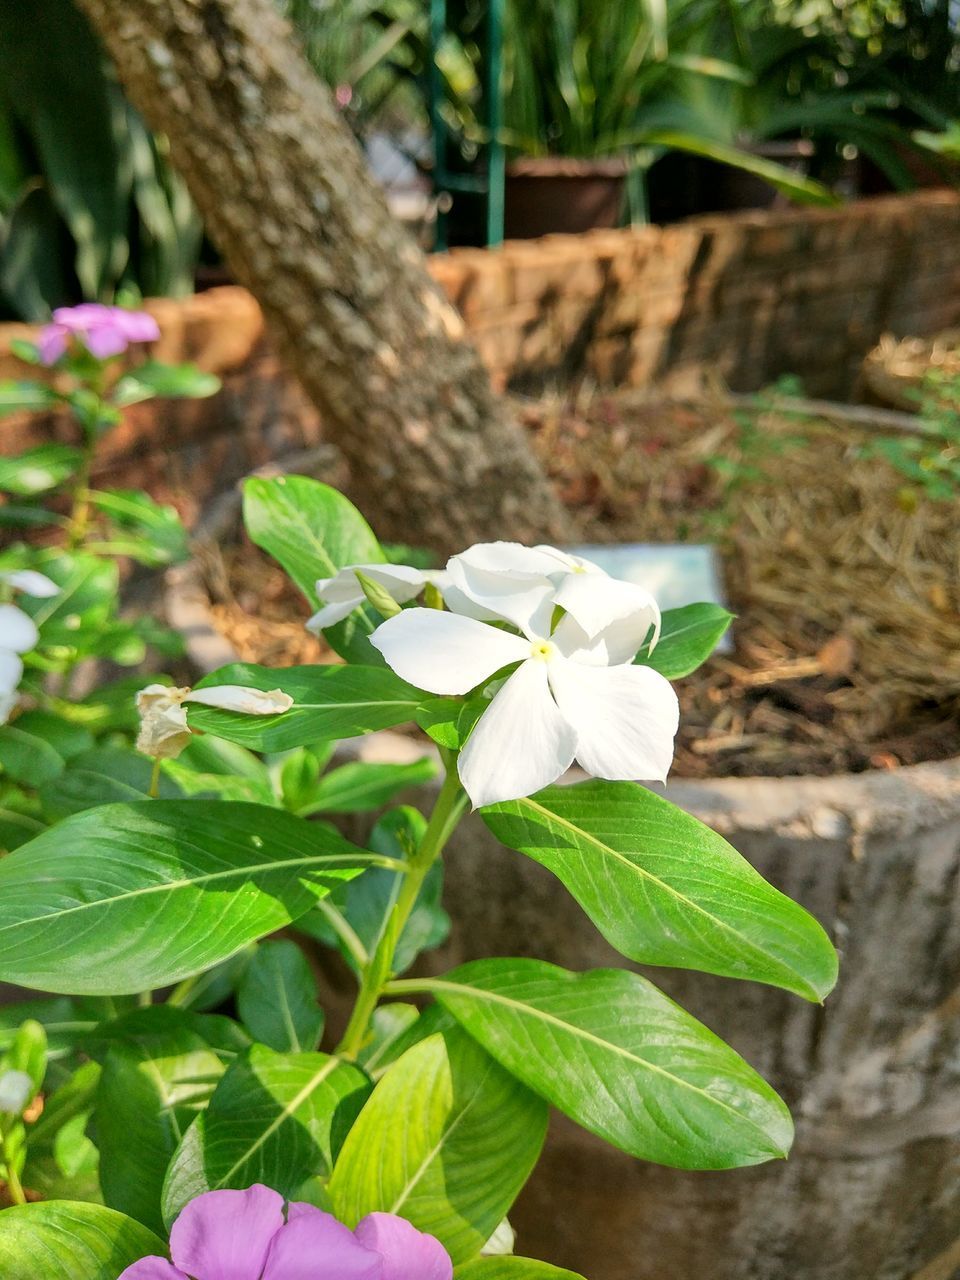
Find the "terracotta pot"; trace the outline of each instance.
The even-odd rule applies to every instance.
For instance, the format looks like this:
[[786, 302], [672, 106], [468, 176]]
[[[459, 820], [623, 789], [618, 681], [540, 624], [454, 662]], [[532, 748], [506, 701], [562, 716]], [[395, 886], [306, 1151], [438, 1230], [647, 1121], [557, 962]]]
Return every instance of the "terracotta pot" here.
[[598, 228], [613, 228], [621, 223], [625, 196], [626, 162], [621, 156], [586, 160], [545, 157], [519, 159], [507, 167], [505, 198], [505, 238], [510, 239], [527, 239], [554, 233], [579, 233]]

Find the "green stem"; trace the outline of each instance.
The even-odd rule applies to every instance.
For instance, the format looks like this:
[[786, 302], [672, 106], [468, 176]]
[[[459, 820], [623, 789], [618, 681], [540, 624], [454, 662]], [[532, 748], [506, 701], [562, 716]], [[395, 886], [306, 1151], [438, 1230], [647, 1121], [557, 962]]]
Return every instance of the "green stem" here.
[[25, 1194], [14, 1164], [13, 1156], [9, 1149], [7, 1142], [7, 1133], [0, 1128], [0, 1155], [2, 1155], [5, 1172], [5, 1179], [10, 1200], [15, 1205], [23, 1205], [27, 1203]]
[[184, 1006], [196, 988], [203, 974], [194, 974], [180, 981], [164, 1002], [175, 1007]]
[[314, 909], [324, 917], [340, 938], [361, 971], [369, 964], [370, 957], [361, 939], [340, 911], [324, 899], [319, 899]]
[[454, 758], [447, 761], [447, 774], [419, 847], [409, 860], [399, 894], [374, 952], [362, 972], [360, 989], [346, 1030], [336, 1052], [343, 1057], [354, 1059], [366, 1041], [371, 1018], [387, 983], [391, 978], [395, 951], [427, 875], [456, 826], [469, 801], [459, 784]]
[[74, 550], [82, 544], [89, 528], [91, 507], [90, 498], [90, 478], [96, 441], [90, 433], [87, 437], [82, 458], [72, 490], [72, 504], [68, 527], [68, 550]]
[[160, 785], [162, 760], [158, 757], [154, 760], [148, 792], [149, 798], [158, 798]]

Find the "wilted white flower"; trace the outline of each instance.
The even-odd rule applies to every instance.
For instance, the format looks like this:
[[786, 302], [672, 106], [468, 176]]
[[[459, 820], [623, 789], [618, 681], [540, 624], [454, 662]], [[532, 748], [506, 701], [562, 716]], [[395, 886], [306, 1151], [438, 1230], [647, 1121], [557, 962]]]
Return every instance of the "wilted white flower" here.
[[[0, 725], [5, 724], [19, 700], [17, 689], [23, 674], [23, 663], [19, 655], [33, 649], [39, 641], [38, 627], [30, 616], [13, 603], [0, 603]], [[34, 597], [47, 598], [57, 594], [59, 588], [46, 575], [30, 570], [0, 571], [0, 582]]]
[[316, 593], [324, 606], [308, 620], [306, 627], [313, 632], [317, 633], [340, 622], [365, 601], [366, 597], [357, 573], [359, 571], [386, 590], [397, 603], [402, 604], [416, 597], [433, 575], [408, 566], [382, 563], [346, 566], [331, 578], [316, 581]]
[[[631, 662], [652, 631], [656, 638], [660, 613], [652, 597], [641, 588], [610, 578], [596, 567], [551, 548], [497, 543], [477, 545], [449, 562], [445, 601], [456, 613], [414, 608], [384, 622], [370, 638], [393, 670], [416, 687], [441, 695], [461, 695], [489, 681], [500, 669], [519, 663], [493, 697], [460, 754], [458, 773], [475, 807], [529, 795], [557, 779], [576, 760], [592, 775], [609, 779], [664, 780], [671, 762], [679, 715], [678, 699], [668, 681], [655, 670]], [[514, 625], [521, 635], [481, 622], [472, 610]]]
[[136, 701], [141, 723], [136, 745], [138, 750], [156, 759], [176, 758], [188, 744], [191, 736], [184, 703], [191, 702], [250, 715], [269, 715], [283, 713], [293, 705], [293, 698], [279, 689], [266, 692], [240, 686], [226, 685], [197, 690], [153, 684], [139, 691]]

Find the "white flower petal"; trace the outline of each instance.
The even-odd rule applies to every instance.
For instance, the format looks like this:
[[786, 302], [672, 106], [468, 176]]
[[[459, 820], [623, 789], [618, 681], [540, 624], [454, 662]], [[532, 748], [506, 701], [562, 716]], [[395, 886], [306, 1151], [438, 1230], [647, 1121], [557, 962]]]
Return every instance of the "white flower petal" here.
[[576, 759], [590, 775], [611, 780], [665, 780], [672, 760], [674, 739], [679, 721], [679, 702], [669, 682], [661, 674], [646, 666], [625, 665], [609, 667], [586, 666], [557, 657], [549, 663], [550, 685], [564, 719], [573, 727], [577, 734]]
[[[633, 658], [641, 646], [650, 628], [654, 627], [654, 644], [659, 633], [660, 611], [654, 597], [643, 587], [598, 573], [582, 572], [566, 576], [553, 598], [579, 625], [591, 640], [606, 632], [607, 646], [612, 651], [616, 643], [630, 651], [611, 659], [611, 663], [626, 662]], [[633, 647], [629, 649], [633, 636], [639, 637]]]
[[17, 570], [0, 573], [0, 580], [19, 590], [33, 597], [40, 598], [49, 598], [58, 594], [60, 587], [44, 574], [31, 570]]
[[266, 691], [240, 686], [224, 685], [195, 690], [186, 695], [181, 701], [195, 703], [249, 715], [271, 715], [284, 713], [293, 706], [294, 700], [286, 693], [278, 689]]
[[464, 591], [448, 582], [442, 589], [443, 598], [447, 609], [456, 614], [484, 622], [505, 621], [501, 616], [473, 601]]
[[488, 572], [504, 575], [514, 574], [546, 576], [572, 566], [572, 558], [555, 548], [547, 546], [528, 547], [516, 542], [497, 541], [475, 544], [448, 561], [448, 571], [454, 565], [466, 572]]
[[24, 668], [22, 660], [17, 653], [10, 649], [0, 648], [0, 693], [9, 693], [16, 689], [22, 677]]
[[371, 636], [371, 642], [382, 654], [388, 665], [399, 675], [417, 688], [441, 695], [454, 695], [466, 693], [507, 665], [530, 656], [530, 644], [522, 639], [475, 620], [444, 611], [424, 608], [415, 608], [404, 611], [383, 623]]
[[308, 619], [305, 625], [307, 630], [315, 634], [333, 626], [348, 616], [362, 603], [364, 598], [361, 591], [359, 597], [351, 597], [345, 600], [325, 605]]
[[33, 620], [23, 610], [12, 604], [0, 604], [0, 647], [18, 653], [27, 652], [35, 647], [39, 638], [39, 632]]
[[[476, 545], [449, 560], [447, 567], [452, 585], [476, 606], [498, 618], [510, 622], [532, 637], [548, 635], [553, 608], [554, 583], [550, 575], [563, 572], [563, 566], [552, 554], [515, 543], [497, 542]], [[445, 598], [451, 608], [455, 607], [448, 592]], [[467, 612], [461, 605], [459, 612]]]
[[357, 607], [364, 603], [365, 595], [356, 574], [357, 569], [384, 587], [397, 602], [402, 604], [414, 598], [429, 579], [426, 572], [405, 565], [381, 564], [348, 565], [331, 578], [317, 580], [315, 590], [324, 606], [307, 621], [307, 629], [316, 633], [344, 619]]
[[527, 796], [550, 784], [563, 774], [573, 761], [577, 739], [575, 731], [566, 723], [550, 693], [547, 675], [548, 663], [530, 658], [504, 684], [478, 722], [460, 755], [458, 766], [461, 781], [475, 807]]

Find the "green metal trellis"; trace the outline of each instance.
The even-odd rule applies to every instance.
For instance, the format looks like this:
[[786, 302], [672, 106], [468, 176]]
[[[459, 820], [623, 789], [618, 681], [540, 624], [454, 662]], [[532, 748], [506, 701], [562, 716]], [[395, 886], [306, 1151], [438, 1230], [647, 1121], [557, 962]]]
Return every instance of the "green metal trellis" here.
[[448, 29], [447, 0], [430, 0], [430, 112], [434, 150], [434, 189], [438, 199], [436, 247], [442, 250], [448, 247], [450, 207], [459, 194], [479, 195], [483, 203], [486, 245], [498, 245], [504, 239], [505, 150], [501, 138], [502, 116], [501, 68], [504, 8], [505, 0], [488, 0], [482, 54], [482, 98], [485, 141], [480, 153], [481, 164], [479, 173], [458, 172], [450, 168], [448, 161], [449, 131], [443, 111], [444, 87], [438, 56], [440, 48]]

